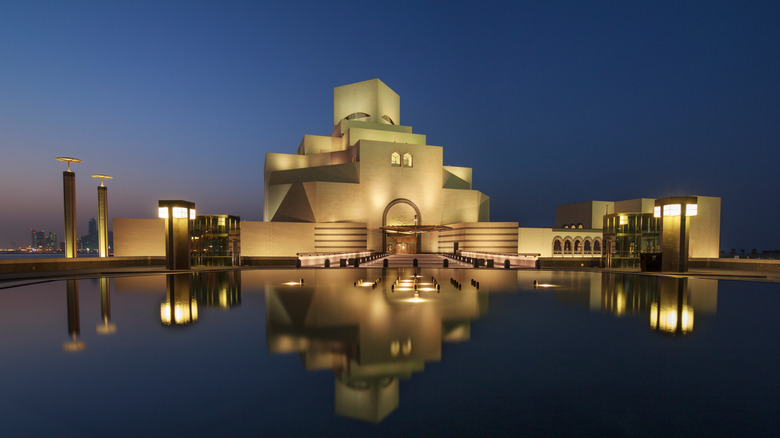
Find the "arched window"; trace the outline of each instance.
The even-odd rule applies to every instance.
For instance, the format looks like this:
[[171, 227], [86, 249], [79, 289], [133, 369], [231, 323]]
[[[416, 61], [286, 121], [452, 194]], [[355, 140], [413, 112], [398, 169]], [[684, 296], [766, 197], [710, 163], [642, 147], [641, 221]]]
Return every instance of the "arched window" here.
[[597, 239], [594, 241], [593, 248], [593, 252], [598, 253], [602, 252], [601, 251], [601, 243], [599, 239]]
[[345, 117], [346, 120], [352, 120], [371, 117], [370, 116], [370, 115], [366, 113], [362, 112], [355, 112]]
[[394, 125], [395, 124], [393, 120], [388, 116], [387, 115], [383, 115], [382, 118], [383, 119], [392, 125]]
[[583, 224], [581, 223], [580, 222], [577, 226], [578, 229], [583, 229]]
[[567, 238], [564, 242], [564, 254], [571, 254], [572, 252], [572, 242], [571, 240]]
[[584, 242], [584, 252], [587, 253], [591, 253], [591, 241], [586, 239]]
[[400, 166], [401, 164], [400, 158], [400, 154], [397, 152], [393, 152], [391, 155], [391, 165], [394, 166]]
[[553, 253], [556, 254], [560, 254], [562, 251], [562, 243], [560, 239], [558, 238], [556, 238], [553, 243]]
[[577, 254], [578, 253], [582, 251], [582, 243], [580, 239], [576, 239], [574, 242], [574, 250]]
[[413, 166], [413, 162], [412, 155], [408, 153], [405, 153], [403, 156], [403, 167], [411, 167]]

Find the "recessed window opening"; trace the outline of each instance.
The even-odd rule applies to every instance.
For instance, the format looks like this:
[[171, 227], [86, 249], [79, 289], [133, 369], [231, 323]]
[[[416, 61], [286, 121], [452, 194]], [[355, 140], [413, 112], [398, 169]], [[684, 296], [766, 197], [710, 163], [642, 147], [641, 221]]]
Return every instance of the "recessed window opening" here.
[[366, 113], [362, 112], [355, 112], [345, 117], [346, 120], [352, 120], [371, 117], [370, 116], [370, 115]]

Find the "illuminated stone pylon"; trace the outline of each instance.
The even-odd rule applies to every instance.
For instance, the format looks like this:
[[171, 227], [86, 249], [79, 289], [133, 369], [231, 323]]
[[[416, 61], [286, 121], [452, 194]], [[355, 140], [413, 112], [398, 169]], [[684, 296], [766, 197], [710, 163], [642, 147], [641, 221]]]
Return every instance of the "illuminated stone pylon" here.
[[64, 232], [65, 258], [73, 258], [77, 257], [77, 250], [76, 241], [77, 237], [76, 230], [76, 214], [75, 191], [75, 173], [70, 170], [70, 163], [81, 163], [80, 159], [68, 157], [57, 157], [56, 160], [66, 162], [68, 166], [67, 170], [63, 174], [64, 206], [64, 222], [65, 230]]
[[107, 189], [104, 185], [104, 180], [113, 178], [110, 176], [101, 174], [97, 174], [91, 176], [94, 178], [98, 178], [101, 180], [101, 184], [98, 188], [98, 251], [99, 257], [108, 257], [108, 244], [107, 209]]
[[196, 215], [195, 204], [191, 202], [179, 200], [160, 200], [158, 203], [158, 217], [165, 219], [165, 241], [167, 269], [173, 270], [186, 269], [190, 269], [191, 265], [191, 238], [190, 236], [191, 224]]
[[662, 217], [661, 233], [662, 271], [687, 272], [688, 268], [689, 248], [689, 237], [690, 217], [698, 214], [697, 197], [669, 197], [655, 200], [654, 217]]

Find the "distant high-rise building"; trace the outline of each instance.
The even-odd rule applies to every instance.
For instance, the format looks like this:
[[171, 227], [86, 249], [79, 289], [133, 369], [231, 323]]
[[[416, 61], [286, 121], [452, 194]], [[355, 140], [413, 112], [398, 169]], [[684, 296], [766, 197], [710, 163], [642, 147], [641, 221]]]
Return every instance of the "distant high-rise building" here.
[[91, 235], [97, 236], [97, 224], [95, 218], [91, 218], [88, 225], [88, 235], [93, 236]]
[[88, 234], [81, 237], [78, 246], [80, 250], [88, 252], [93, 252], [97, 251], [98, 243], [98, 238], [97, 223], [95, 218], [90, 218], [88, 225]]
[[31, 248], [36, 249], [40, 248], [42, 250], [45, 246], [45, 234], [44, 230], [37, 231], [31, 228]]
[[57, 243], [57, 237], [56, 233], [50, 232], [47, 236], [45, 240], [46, 241], [45, 246], [46, 249], [50, 251], [56, 251], [58, 247]]

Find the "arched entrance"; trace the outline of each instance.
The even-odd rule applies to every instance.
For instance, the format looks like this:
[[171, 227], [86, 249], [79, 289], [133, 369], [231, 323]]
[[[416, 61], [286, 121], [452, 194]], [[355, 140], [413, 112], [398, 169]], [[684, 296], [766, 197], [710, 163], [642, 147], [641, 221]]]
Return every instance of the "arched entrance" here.
[[419, 208], [410, 200], [403, 198], [398, 198], [389, 203], [384, 210], [382, 222], [383, 230], [383, 250], [390, 254], [415, 254], [419, 252], [421, 247], [421, 237], [419, 233], [411, 233], [395, 232], [384, 230], [388, 225], [395, 226], [416, 226], [422, 223], [422, 217]]

